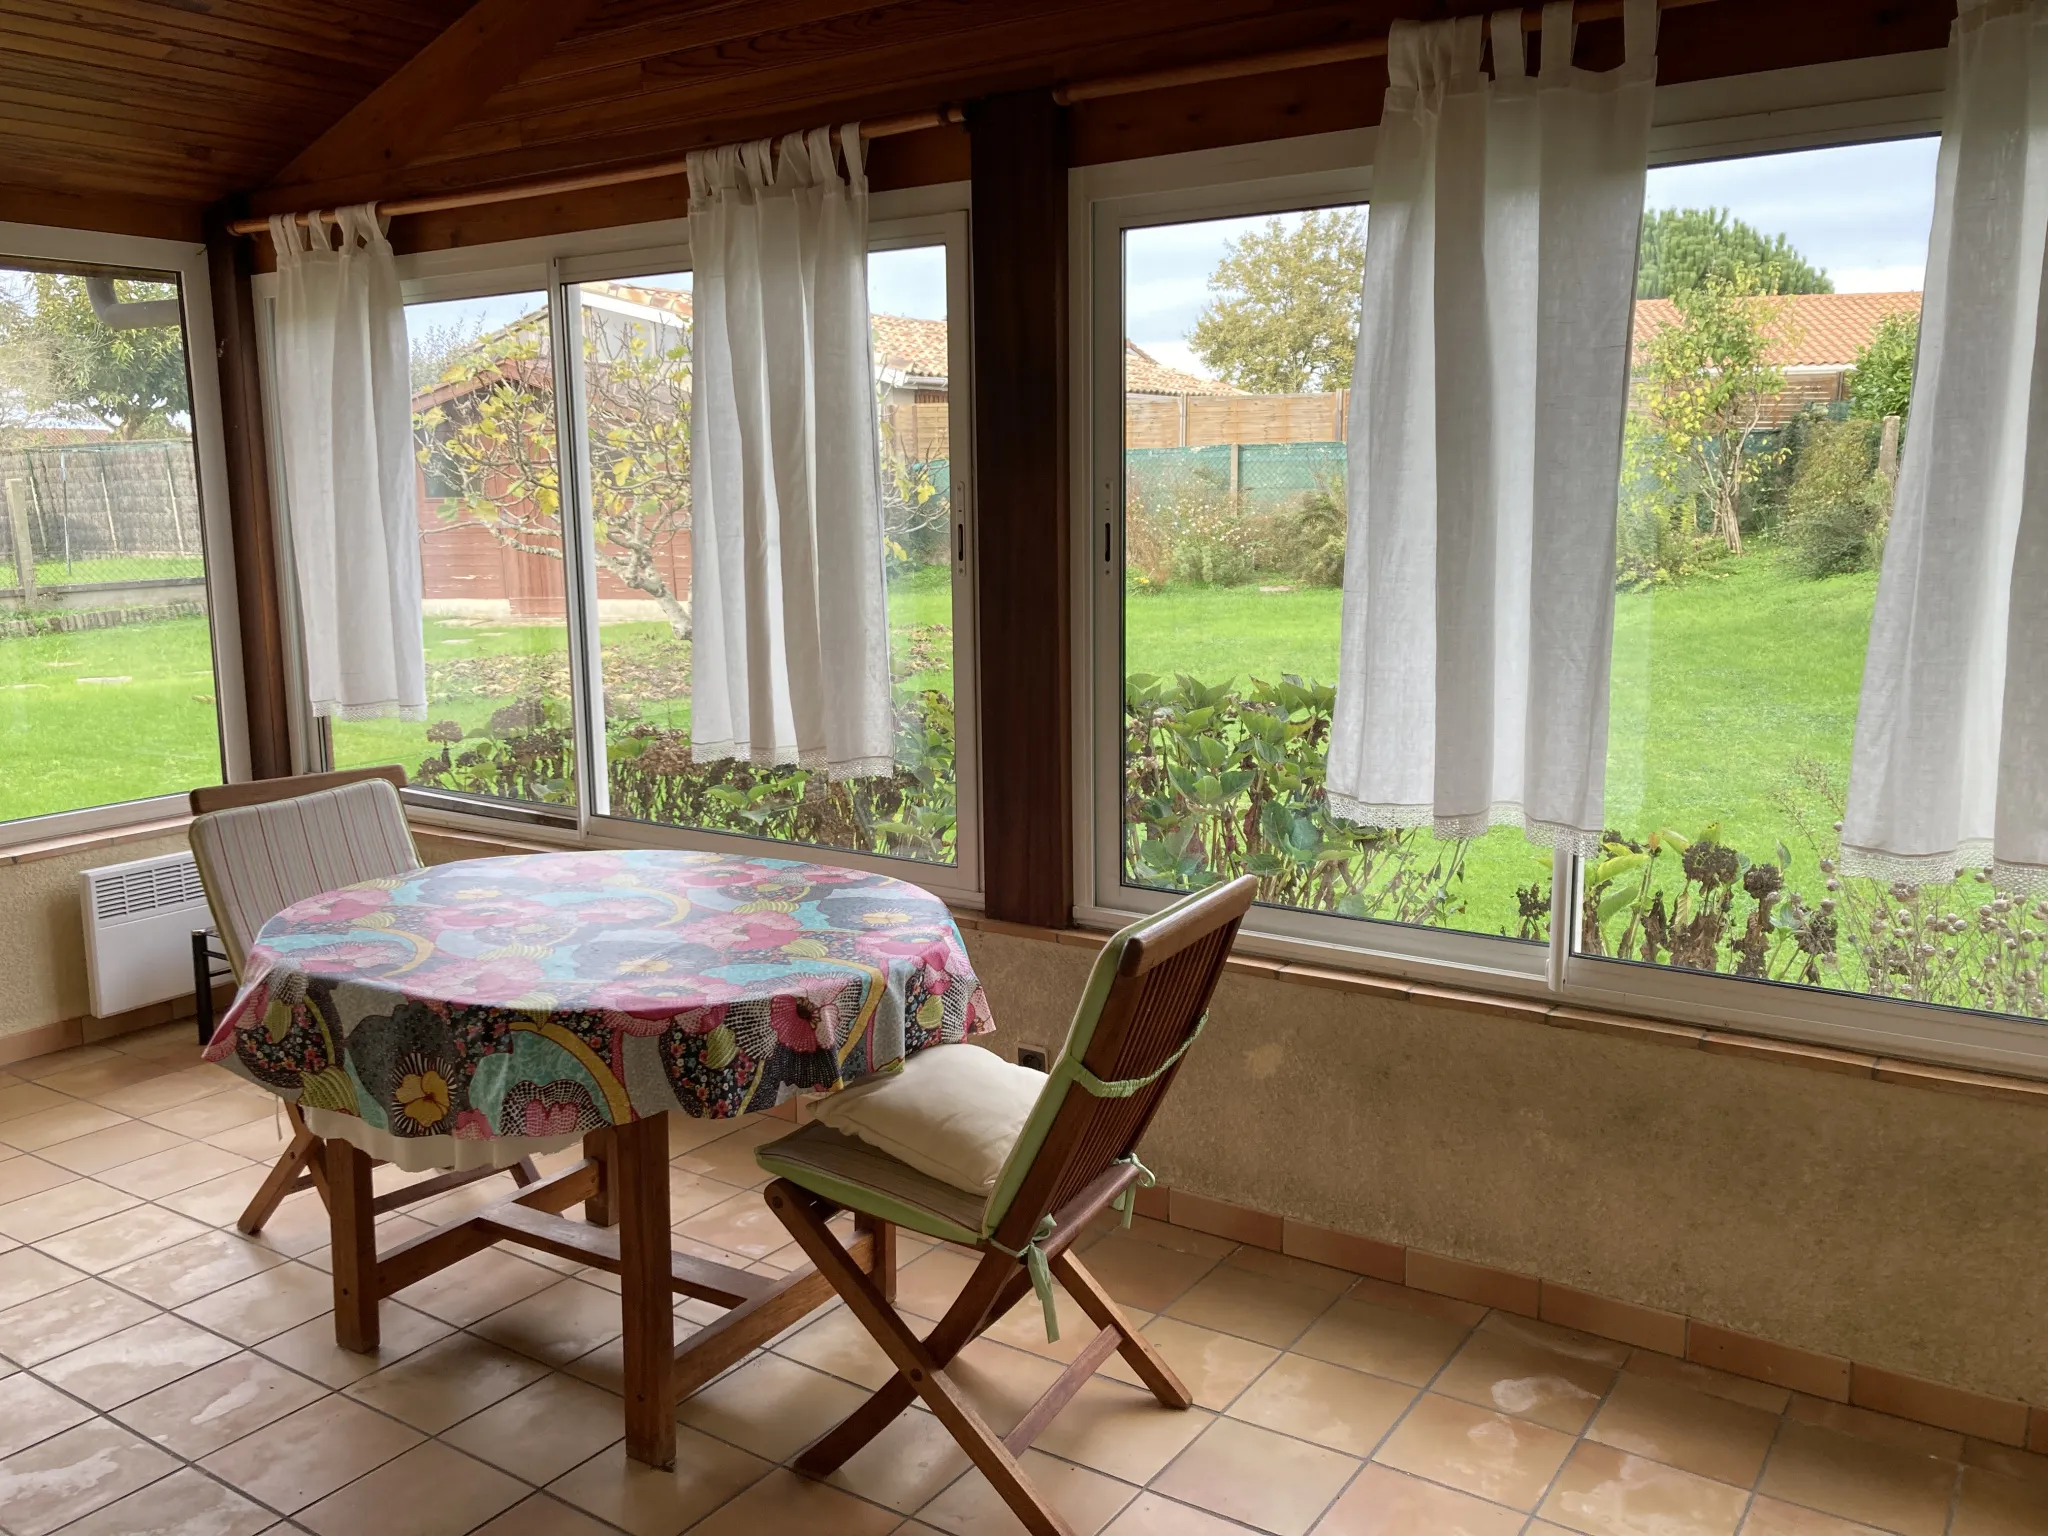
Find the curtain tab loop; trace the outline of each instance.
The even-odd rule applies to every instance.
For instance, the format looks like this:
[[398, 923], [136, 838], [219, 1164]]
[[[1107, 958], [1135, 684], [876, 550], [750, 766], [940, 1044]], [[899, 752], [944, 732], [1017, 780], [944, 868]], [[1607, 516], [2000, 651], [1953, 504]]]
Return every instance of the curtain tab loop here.
[[1562, 80], [1571, 69], [1576, 44], [1576, 25], [1573, 0], [1548, 0], [1543, 9], [1540, 78]]
[[1496, 81], [1525, 78], [1527, 74], [1527, 56], [1526, 39], [1522, 24], [1522, 9], [1517, 7], [1494, 11], [1489, 19], [1489, 34], [1492, 46], [1493, 76]]
[[1630, 65], [1642, 65], [1654, 59], [1660, 15], [1658, 0], [1625, 0], [1624, 9], [1625, 62]]

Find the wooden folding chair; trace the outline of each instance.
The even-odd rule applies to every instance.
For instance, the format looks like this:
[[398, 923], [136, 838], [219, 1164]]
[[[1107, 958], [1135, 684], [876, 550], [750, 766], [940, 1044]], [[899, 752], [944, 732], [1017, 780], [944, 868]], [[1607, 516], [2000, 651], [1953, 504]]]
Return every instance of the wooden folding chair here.
[[[189, 798], [195, 815], [190, 840], [222, 949], [238, 983], [261, 924], [292, 903], [356, 881], [406, 873], [422, 867], [397, 791], [407, 782], [401, 766], [381, 766], [193, 789]], [[293, 1138], [236, 1223], [243, 1233], [256, 1234], [287, 1195], [311, 1187], [331, 1206], [322, 1139], [312, 1133], [295, 1103], [283, 1104]], [[374, 1199], [372, 1216], [464, 1186], [499, 1171], [486, 1167], [437, 1175]], [[538, 1176], [529, 1159], [509, 1169], [519, 1186], [531, 1184]]]
[[[1118, 1351], [1163, 1406], [1184, 1410], [1192, 1401], [1185, 1387], [1069, 1249], [1090, 1220], [1114, 1204], [1125, 1210], [1144, 1172], [1133, 1154], [1204, 1020], [1206, 1008], [1256, 886], [1249, 876], [1189, 898], [1115, 935], [1097, 961], [1063, 1050], [986, 1199], [943, 1182], [822, 1123], [757, 1149], [758, 1163], [777, 1177], [765, 1192], [769, 1205], [896, 1366], [898, 1374], [798, 1459], [798, 1469], [817, 1478], [833, 1472], [921, 1396], [1033, 1536], [1073, 1536], [1073, 1531], [1024, 1473], [1018, 1459], [1111, 1354]], [[1007, 1434], [998, 1434], [943, 1372], [962, 1349], [1035, 1288], [1053, 1329], [1051, 1279], [1057, 1279], [1099, 1331]], [[975, 1249], [981, 1261], [943, 1319], [920, 1340], [826, 1224], [841, 1209]]]

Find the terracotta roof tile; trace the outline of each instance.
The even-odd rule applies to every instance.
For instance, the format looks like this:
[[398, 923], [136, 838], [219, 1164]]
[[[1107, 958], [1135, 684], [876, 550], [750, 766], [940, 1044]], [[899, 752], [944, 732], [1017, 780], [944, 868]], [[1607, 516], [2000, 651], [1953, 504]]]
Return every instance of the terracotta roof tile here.
[[1128, 393], [1176, 396], [1235, 396], [1245, 392], [1219, 380], [1204, 379], [1158, 362], [1134, 343], [1127, 340], [1125, 346], [1125, 386]]
[[879, 368], [894, 368], [914, 377], [944, 381], [950, 372], [946, 321], [873, 313], [871, 321], [875, 365]]
[[[1869, 342], [1885, 315], [1897, 312], [1918, 313], [1922, 295], [1917, 292], [1788, 295], [1756, 302], [1782, 306], [1776, 327], [1783, 339], [1772, 350], [1769, 362], [1778, 367], [1813, 368], [1847, 368]], [[1633, 342], [1638, 362], [1645, 342], [1678, 318], [1677, 306], [1670, 299], [1638, 300], [1634, 307]]]

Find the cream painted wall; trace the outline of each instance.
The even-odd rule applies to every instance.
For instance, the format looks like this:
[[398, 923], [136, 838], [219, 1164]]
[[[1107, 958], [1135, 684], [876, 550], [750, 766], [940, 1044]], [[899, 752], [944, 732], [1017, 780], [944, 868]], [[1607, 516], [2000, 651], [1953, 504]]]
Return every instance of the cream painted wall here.
[[47, 1025], [86, 1016], [90, 1007], [84, 956], [84, 940], [76, 878], [81, 870], [180, 851], [188, 846], [182, 832], [159, 838], [0, 866], [0, 1039]]
[[[1495, 1266], [1996, 1396], [2048, 1403], [2047, 1115], [2037, 1109], [1469, 1013], [1232, 975], [1222, 983], [1206, 1030], [1143, 1150], [1162, 1184], [1333, 1228]], [[1087, 949], [971, 931], [967, 944], [990, 996], [1006, 1055], [1020, 1042], [1056, 1049], [1093, 957]]]

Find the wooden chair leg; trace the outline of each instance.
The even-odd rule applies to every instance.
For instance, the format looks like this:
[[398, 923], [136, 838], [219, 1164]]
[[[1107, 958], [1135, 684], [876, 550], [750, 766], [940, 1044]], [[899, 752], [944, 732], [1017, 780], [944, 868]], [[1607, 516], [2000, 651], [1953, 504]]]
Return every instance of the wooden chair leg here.
[[626, 1445], [628, 1458], [659, 1468], [673, 1467], [675, 1460], [674, 1334], [666, 1118], [659, 1115], [613, 1128], [610, 1140], [609, 1181], [601, 1187], [618, 1221], [623, 1324]]
[[591, 1225], [609, 1227], [616, 1225], [618, 1220], [615, 1202], [616, 1174], [612, 1159], [613, 1141], [610, 1128], [587, 1133], [583, 1142], [584, 1156], [597, 1167], [597, 1192], [584, 1203], [585, 1220]]
[[1192, 1395], [1148, 1340], [1136, 1332], [1097, 1280], [1069, 1250], [1052, 1259], [1052, 1272], [1089, 1318], [1100, 1328], [1113, 1330], [1118, 1337], [1117, 1350], [1163, 1406], [1182, 1410], [1192, 1406]]
[[326, 1195], [322, 1142], [305, 1125], [295, 1105], [286, 1105], [294, 1136], [236, 1222], [239, 1231], [252, 1236], [260, 1231], [285, 1197], [294, 1190], [301, 1175], [318, 1173], [313, 1182], [325, 1201]]
[[374, 1353], [380, 1342], [377, 1282], [378, 1261], [372, 1187], [372, 1159], [346, 1141], [335, 1137], [325, 1143], [332, 1251], [336, 1344], [355, 1353]]
[[893, 1304], [897, 1291], [897, 1230], [894, 1224], [863, 1213], [855, 1213], [855, 1231], [869, 1235], [873, 1243], [873, 1258], [869, 1273], [883, 1297]]
[[[947, 1380], [934, 1353], [915, 1337], [866, 1272], [861, 1270], [830, 1230], [810, 1196], [779, 1179], [769, 1187], [768, 1199], [815, 1265], [894, 1362], [901, 1381], [907, 1381], [967, 1453], [1031, 1536], [1075, 1536], [1074, 1530], [1031, 1484], [1015, 1457], [967, 1399]], [[988, 1263], [989, 1255], [940, 1325], [950, 1322], [977, 1289], [984, 1293], [974, 1305], [984, 1316], [1003, 1279]]]
[[540, 1176], [536, 1167], [530, 1158], [523, 1157], [509, 1167], [515, 1186], [525, 1188], [537, 1183]]

